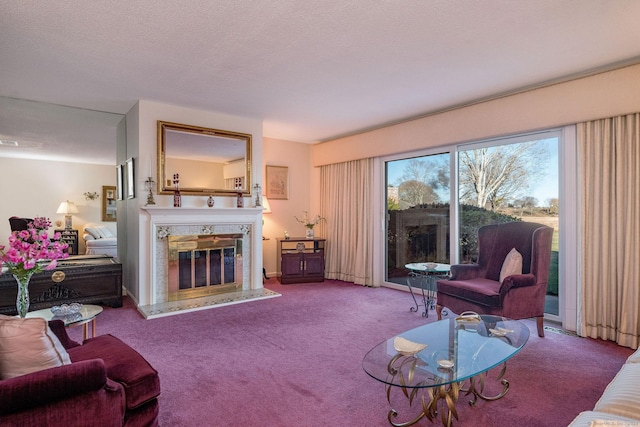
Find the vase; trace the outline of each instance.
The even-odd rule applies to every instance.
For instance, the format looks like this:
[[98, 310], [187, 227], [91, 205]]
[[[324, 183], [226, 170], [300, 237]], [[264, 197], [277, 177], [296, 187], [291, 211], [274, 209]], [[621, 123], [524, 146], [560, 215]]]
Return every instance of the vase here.
[[16, 306], [18, 314], [21, 318], [25, 318], [27, 313], [29, 309], [29, 296], [28, 287], [32, 274], [25, 274], [23, 275], [14, 275], [14, 277], [17, 282], [18, 287], [17, 292]]
[[306, 238], [309, 239], [314, 239], [314, 229], [312, 228], [307, 227], [306, 230]]

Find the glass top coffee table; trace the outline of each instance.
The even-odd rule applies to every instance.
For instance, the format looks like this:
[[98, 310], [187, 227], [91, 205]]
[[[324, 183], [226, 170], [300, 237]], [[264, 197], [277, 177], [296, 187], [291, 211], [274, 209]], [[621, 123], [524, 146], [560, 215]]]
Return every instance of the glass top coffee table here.
[[47, 321], [57, 319], [62, 320], [65, 324], [66, 327], [83, 325], [83, 339], [87, 339], [89, 335], [88, 327], [91, 323], [91, 336], [96, 337], [96, 317], [103, 311], [102, 307], [97, 305], [83, 304], [80, 310], [76, 313], [60, 316], [54, 315], [50, 308], [28, 312], [26, 318], [35, 317], [43, 318]]
[[[506, 368], [506, 361], [515, 355], [527, 342], [530, 330], [521, 322], [500, 317], [471, 313], [458, 316], [443, 308], [443, 319], [402, 333], [378, 344], [365, 355], [362, 365], [366, 373], [373, 378], [387, 385], [387, 397], [390, 405], [392, 391], [399, 391], [413, 402], [420, 402], [418, 415], [405, 422], [395, 422], [398, 412], [391, 408], [387, 418], [393, 426], [408, 426], [425, 417], [432, 421], [439, 416], [445, 426], [451, 426], [458, 413], [455, 407], [460, 391], [472, 396], [469, 404], [474, 405], [478, 398], [489, 401], [501, 399], [509, 390], [509, 382], [503, 378]], [[485, 396], [485, 376], [488, 371], [501, 365], [502, 369], [497, 379], [501, 382], [501, 389], [496, 395]], [[413, 355], [410, 347], [413, 342], [427, 346]], [[423, 399], [415, 399], [416, 393], [422, 393]]]

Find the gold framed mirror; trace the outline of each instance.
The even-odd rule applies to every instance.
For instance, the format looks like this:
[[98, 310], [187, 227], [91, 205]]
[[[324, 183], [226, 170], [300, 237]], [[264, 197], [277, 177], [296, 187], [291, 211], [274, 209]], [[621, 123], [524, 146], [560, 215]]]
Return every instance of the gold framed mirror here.
[[182, 195], [235, 195], [239, 192], [251, 195], [251, 152], [252, 136], [248, 134], [189, 125], [157, 121], [158, 145], [158, 194], [172, 194], [175, 189], [173, 178], [175, 174], [179, 174], [179, 187]]

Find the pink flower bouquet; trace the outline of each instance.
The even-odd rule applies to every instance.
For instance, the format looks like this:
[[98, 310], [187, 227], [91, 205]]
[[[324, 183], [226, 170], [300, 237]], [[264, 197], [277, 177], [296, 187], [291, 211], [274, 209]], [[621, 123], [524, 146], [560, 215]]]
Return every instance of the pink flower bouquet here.
[[52, 239], [50, 238], [47, 231], [51, 224], [48, 218], [38, 217], [28, 224], [27, 230], [15, 231], [10, 235], [8, 248], [0, 244], [0, 264], [4, 263], [7, 268], [12, 274], [18, 278], [23, 278], [45, 270], [50, 270], [56, 267], [58, 259], [66, 258], [69, 255], [64, 250], [68, 248], [68, 244], [60, 242], [60, 233], [55, 233]]

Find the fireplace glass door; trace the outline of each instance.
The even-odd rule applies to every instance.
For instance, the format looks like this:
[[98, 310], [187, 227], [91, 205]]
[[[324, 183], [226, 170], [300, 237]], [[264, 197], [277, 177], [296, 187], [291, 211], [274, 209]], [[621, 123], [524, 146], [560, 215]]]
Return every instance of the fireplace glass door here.
[[179, 292], [195, 290], [230, 291], [242, 286], [242, 235], [185, 235], [169, 237], [169, 292]]

